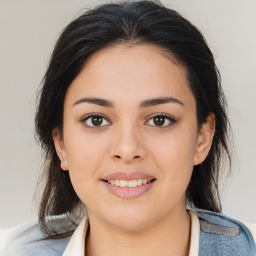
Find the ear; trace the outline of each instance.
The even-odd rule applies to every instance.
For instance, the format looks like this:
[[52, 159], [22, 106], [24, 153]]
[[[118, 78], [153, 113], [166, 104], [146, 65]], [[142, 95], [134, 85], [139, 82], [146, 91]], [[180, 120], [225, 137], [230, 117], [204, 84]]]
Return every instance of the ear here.
[[199, 134], [198, 133], [197, 144], [196, 149], [194, 157], [194, 165], [197, 165], [203, 162], [206, 158], [210, 150], [212, 143], [215, 131], [215, 115], [212, 113], [210, 113], [207, 118], [206, 122], [202, 124]]
[[68, 169], [68, 163], [67, 161], [65, 148], [62, 134], [60, 132], [58, 129], [54, 129], [52, 133], [53, 140], [55, 145], [55, 149], [58, 156], [61, 162], [61, 167], [63, 171], [67, 171]]

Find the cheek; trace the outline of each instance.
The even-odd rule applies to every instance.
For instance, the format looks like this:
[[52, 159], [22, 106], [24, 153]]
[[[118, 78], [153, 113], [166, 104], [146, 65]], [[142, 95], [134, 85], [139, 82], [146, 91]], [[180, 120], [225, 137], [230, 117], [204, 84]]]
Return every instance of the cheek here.
[[98, 176], [99, 174], [100, 165], [106, 153], [106, 146], [104, 142], [100, 136], [95, 137], [94, 135], [87, 135], [83, 132], [73, 132], [72, 136], [68, 136], [68, 130], [66, 130], [65, 145], [66, 155], [68, 163], [68, 167], [71, 181], [74, 188], [76, 192], [83, 202], [86, 202], [86, 196], [90, 195], [90, 191], [92, 191], [92, 187], [99, 178]]
[[186, 126], [181, 127], [176, 130], [162, 138], [154, 141], [152, 149], [152, 154], [159, 166], [162, 171], [162, 175], [164, 175], [166, 180], [176, 180], [176, 182], [189, 182], [193, 168], [193, 164], [196, 147], [196, 129], [191, 128], [187, 128]]
[[157, 141], [159, 142], [153, 144], [155, 145], [153, 149], [155, 153], [156, 156], [160, 159], [162, 163], [176, 163], [177, 165], [181, 164], [182, 165], [186, 163], [192, 163], [192, 162], [196, 147], [195, 139], [191, 136], [189, 136], [189, 134], [184, 133], [178, 134], [176, 133], [166, 138], [161, 141]]
[[101, 157], [105, 150], [105, 143], [104, 145], [105, 140], [103, 139], [104, 135], [99, 133], [85, 131], [85, 129], [82, 125], [75, 123], [70, 122], [66, 126], [64, 133], [64, 141], [67, 159], [68, 161], [70, 171], [80, 172], [84, 172], [85, 169], [89, 170], [93, 170], [95, 168], [89, 168], [96, 165]]

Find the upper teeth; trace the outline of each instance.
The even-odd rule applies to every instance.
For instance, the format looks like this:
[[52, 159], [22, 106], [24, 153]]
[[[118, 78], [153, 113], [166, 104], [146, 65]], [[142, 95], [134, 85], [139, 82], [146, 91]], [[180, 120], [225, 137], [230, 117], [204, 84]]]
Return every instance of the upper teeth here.
[[144, 185], [150, 182], [152, 180], [148, 179], [140, 179], [136, 180], [110, 180], [106, 181], [112, 185], [120, 187], [124, 187], [133, 188], [139, 186], [143, 184]]

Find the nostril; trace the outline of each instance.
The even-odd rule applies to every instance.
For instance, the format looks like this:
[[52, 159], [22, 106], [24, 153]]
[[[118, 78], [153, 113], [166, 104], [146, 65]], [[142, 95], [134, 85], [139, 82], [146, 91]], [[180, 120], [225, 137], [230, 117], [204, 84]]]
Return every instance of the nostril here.
[[[119, 155], [114, 155], [115, 158], [120, 158], [118, 159], [123, 158]], [[138, 156], [134, 156], [133, 159], [136, 159], [141, 157], [137, 155]]]

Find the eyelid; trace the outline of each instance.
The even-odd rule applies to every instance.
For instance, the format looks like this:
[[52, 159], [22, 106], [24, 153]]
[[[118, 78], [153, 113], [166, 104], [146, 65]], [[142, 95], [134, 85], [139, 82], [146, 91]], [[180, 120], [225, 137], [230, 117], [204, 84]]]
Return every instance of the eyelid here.
[[106, 118], [103, 114], [97, 113], [92, 113], [88, 114], [84, 116], [81, 118], [80, 122], [84, 124], [87, 128], [98, 129], [102, 128], [106, 126], [109, 126], [109, 124], [108, 125], [98, 126], [90, 126], [86, 124], [85, 125], [85, 121], [89, 119], [91, 117], [100, 117], [106, 120], [108, 123], [112, 124], [107, 117]]
[[154, 126], [152, 127], [160, 128], [164, 128], [169, 127], [176, 123], [177, 121], [174, 117], [168, 114], [162, 113], [156, 113], [152, 115], [151, 115], [148, 117], [146, 122], [144, 123], [148, 123], [149, 121], [150, 120], [155, 117], [161, 116], [169, 120], [170, 122], [171, 120], [171, 124], [170, 125], [162, 126]]
[[[171, 122], [171, 124], [163, 126], [159, 126], [149, 125], [158, 128], [164, 128], [169, 127], [176, 123], [177, 121], [174, 117], [168, 114], [162, 113], [156, 113], [147, 117], [147, 121], [143, 123], [146, 124], [151, 120], [151, 119], [159, 116], [163, 117], [167, 119]], [[111, 125], [112, 123], [105, 115], [98, 113], [91, 113], [82, 117], [80, 121], [82, 123], [87, 127], [89, 128], [98, 129], [102, 128], [106, 126], [109, 126], [109, 124], [108, 125], [98, 126], [90, 126], [85, 124], [85, 121], [89, 119], [91, 117], [100, 117], [106, 120]]]

